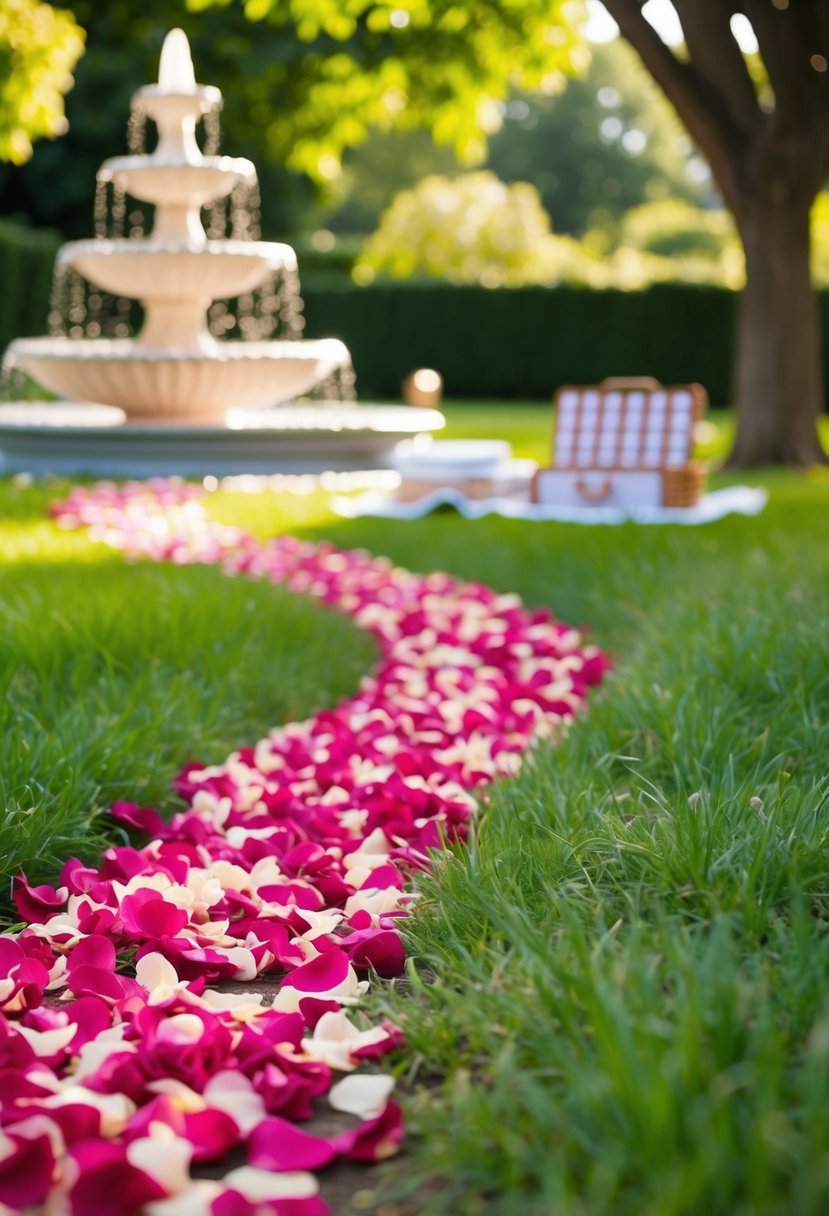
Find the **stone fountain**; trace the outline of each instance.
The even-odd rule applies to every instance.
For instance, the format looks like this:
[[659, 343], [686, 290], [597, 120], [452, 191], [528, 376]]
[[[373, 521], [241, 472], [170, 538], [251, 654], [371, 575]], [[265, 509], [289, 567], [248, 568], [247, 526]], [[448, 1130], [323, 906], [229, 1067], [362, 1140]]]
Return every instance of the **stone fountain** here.
[[197, 84], [185, 33], [175, 29], [165, 37], [157, 84], [138, 89], [131, 102], [133, 119], [154, 121], [159, 137], [154, 151], [108, 159], [98, 171], [98, 182], [154, 208], [151, 233], [71, 242], [58, 251], [57, 277], [69, 270], [100, 291], [143, 306], [143, 323], [135, 337], [78, 336], [77, 325], [67, 334], [14, 340], [7, 353], [6, 366], [23, 372], [62, 399], [55, 403], [13, 403], [0, 406], [0, 469], [138, 475], [157, 472], [212, 473], [337, 470], [380, 467], [389, 463], [398, 440], [441, 428], [444, 419], [436, 410], [335, 401], [303, 402], [302, 397], [350, 369], [349, 352], [338, 339], [229, 340], [212, 335], [207, 318], [215, 302], [249, 295], [280, 275], [296, 283], [296, 256], [288, 244], [207, 235], [202, 212], [226, 198], [240, 185], [256, 183], [255, 167], [246, 159], [204, 154], [196, 139], [197, 123], [221, 107], [220, 90]]

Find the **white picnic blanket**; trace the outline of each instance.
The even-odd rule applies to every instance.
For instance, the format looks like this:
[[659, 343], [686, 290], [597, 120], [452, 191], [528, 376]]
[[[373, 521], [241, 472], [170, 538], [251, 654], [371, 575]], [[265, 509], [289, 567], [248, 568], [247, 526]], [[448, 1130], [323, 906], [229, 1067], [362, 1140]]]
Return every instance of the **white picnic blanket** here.
[[572, 507], [533, 503], [520, 498], [507, 497], [478, 500], [467, 499], [457, 488], [439, 488], [414, 502], [399, 501], [392, 495], [370, 492], [354, 497], [336, 496], [331, 499], [331, 508], [340, 516], [350, 518], [366, 516], [405, 520], [420, 518], [442, 506], [450, 506], [467, 519], [477, 519], [490, 514], [529, 521], [557, 521], [584, 524], [619, 524], [628, 521], [645, 524], [674, 524], [693, 525], [711, 522], [731, 513], [757, 515], [766, 505], [769, 493], [763, 488], [737, 485], [705, 494], [696, 506], [688, 508], [662, 508], [647, 506], [628, 508], [594, 506]]

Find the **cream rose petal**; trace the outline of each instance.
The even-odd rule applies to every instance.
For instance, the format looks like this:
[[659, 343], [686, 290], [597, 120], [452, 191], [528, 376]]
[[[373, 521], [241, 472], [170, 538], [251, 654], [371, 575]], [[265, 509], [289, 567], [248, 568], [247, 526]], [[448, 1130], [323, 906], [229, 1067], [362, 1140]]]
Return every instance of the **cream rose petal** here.
[[239, 1191], [248, 1201], [253, 1203], [286, 1198], [308, 1198], [317, 1194], [319, 1189], [318, 1181], [312, 1174], [302, 1171], [276, 1173], [250, 1166], [243, 1166], [232, 1171], [224, 1178], [224, 1184], [227, 1188]]
[[241, 1133], [246, 1136], [268, 1115], [262, 1098], [254, 1089], [252, 1084], [243, 1074], [226, 1071], [215, 1074], [205, 1085], [203, 1093], [204, 1099], [211, 1108], [223, 1111], [231, 1117], [239, 1128]]
[[384, 1074], [361, 1074], [346, 1077], [331, 1088], [328, 1096], [329, 1102], [333, 1109], [358, 1116], [364, 1119], [374, 1118], [383, 1110], [395, 1085], [394, 1077]]
[[143, 1210], [146, 1216], [212, 1216], [212, 1202], [224, 1191], [222, 1184], [212, 1181], [200, 1180], [190, 1184], [187, 1190], [170, 1198], [147, 1204]]
[[151, 993], [159, 987], [174, 988], [179, 982], [179, 978], [174, 966], [161, 953], [154, 952], [146, 955], [139, 959], [136, 965], [136, 981]]
[[194, 1148], [189, 1141], [176, 1136], [168, 1126], [160, 1123], [150, 1123], [149, 1136], [132, 1141], [127, 1147], [126, 1154], [131, 1164], [157, 1181], [169, 1194], [174, 1195], [185, 1192], [190, 1184], [189, 1168]]
[[76, 1024], [71, 1023], [67, 1026], [47, 1031], [39, 1031], [18, 1023], [15, 1028], [18, 1034], [25, 1039], [38, 1057], [51, 1057], [68, 1045], [74, 1037], [78, 1029]]

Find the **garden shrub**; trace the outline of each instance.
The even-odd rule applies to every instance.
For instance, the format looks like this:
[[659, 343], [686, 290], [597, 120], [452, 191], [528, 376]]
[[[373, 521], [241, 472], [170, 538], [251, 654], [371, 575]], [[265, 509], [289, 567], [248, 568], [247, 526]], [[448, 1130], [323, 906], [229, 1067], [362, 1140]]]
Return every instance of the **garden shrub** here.
[[479, 171], [452, 178], [433, 175], [423, 179], [412, 189], [399, 192], [382, 216], [377, 230], [368, 240], [354, 272], [362, 283], [368, 283], [380, 272], [399, 280], [421, 274], [459, 284], [481, 283], [486, 286], [519, 286], [531, 283], [548, 282], [558, 277], [555, 239], [551, 234], [550, 220], [535, 187], [522, 181], [507, 185], [489, 171]]
[[678, 199], [668, 199], [633, 207], [623, 215], [619, 229], [619, 241], [661, 257], [677, 257], [698, 256], [716, 261], [737, 238], [731, 217], [724, 210], [705, 210]]

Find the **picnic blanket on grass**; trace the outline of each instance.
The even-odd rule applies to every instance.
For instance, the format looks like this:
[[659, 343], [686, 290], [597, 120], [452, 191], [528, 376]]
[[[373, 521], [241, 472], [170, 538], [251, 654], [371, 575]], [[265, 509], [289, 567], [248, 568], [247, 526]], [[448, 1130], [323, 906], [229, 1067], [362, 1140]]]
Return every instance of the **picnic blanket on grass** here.
[[730, 514], [756, 515], [767, 505], [768, 493], [764, 488], [737, 485], [706, 493], [695, 506], [682, 508], [649, 506], [628, 507], [588, 506], [573, 507], [554, 504], [533, 503], [521, 498], [491, 498], [479, 500], [469, 499], [455, 488], [438, 488], [413, 502], [403, 502], [390, 495], [371, 492], [354, 497], [338, 496], [331, 499], [331, 508], [340, 516], [350, 518], [365, 516], [405, 520], [420, 518], [441, 507], [451, 507], [467, 519], [476, 519], [489, 515], [531, 521], [554, 521], [584, 524], [620, 524], [626, 522], [645, 524], [673, 524], [694, 525], [712, 522]]

